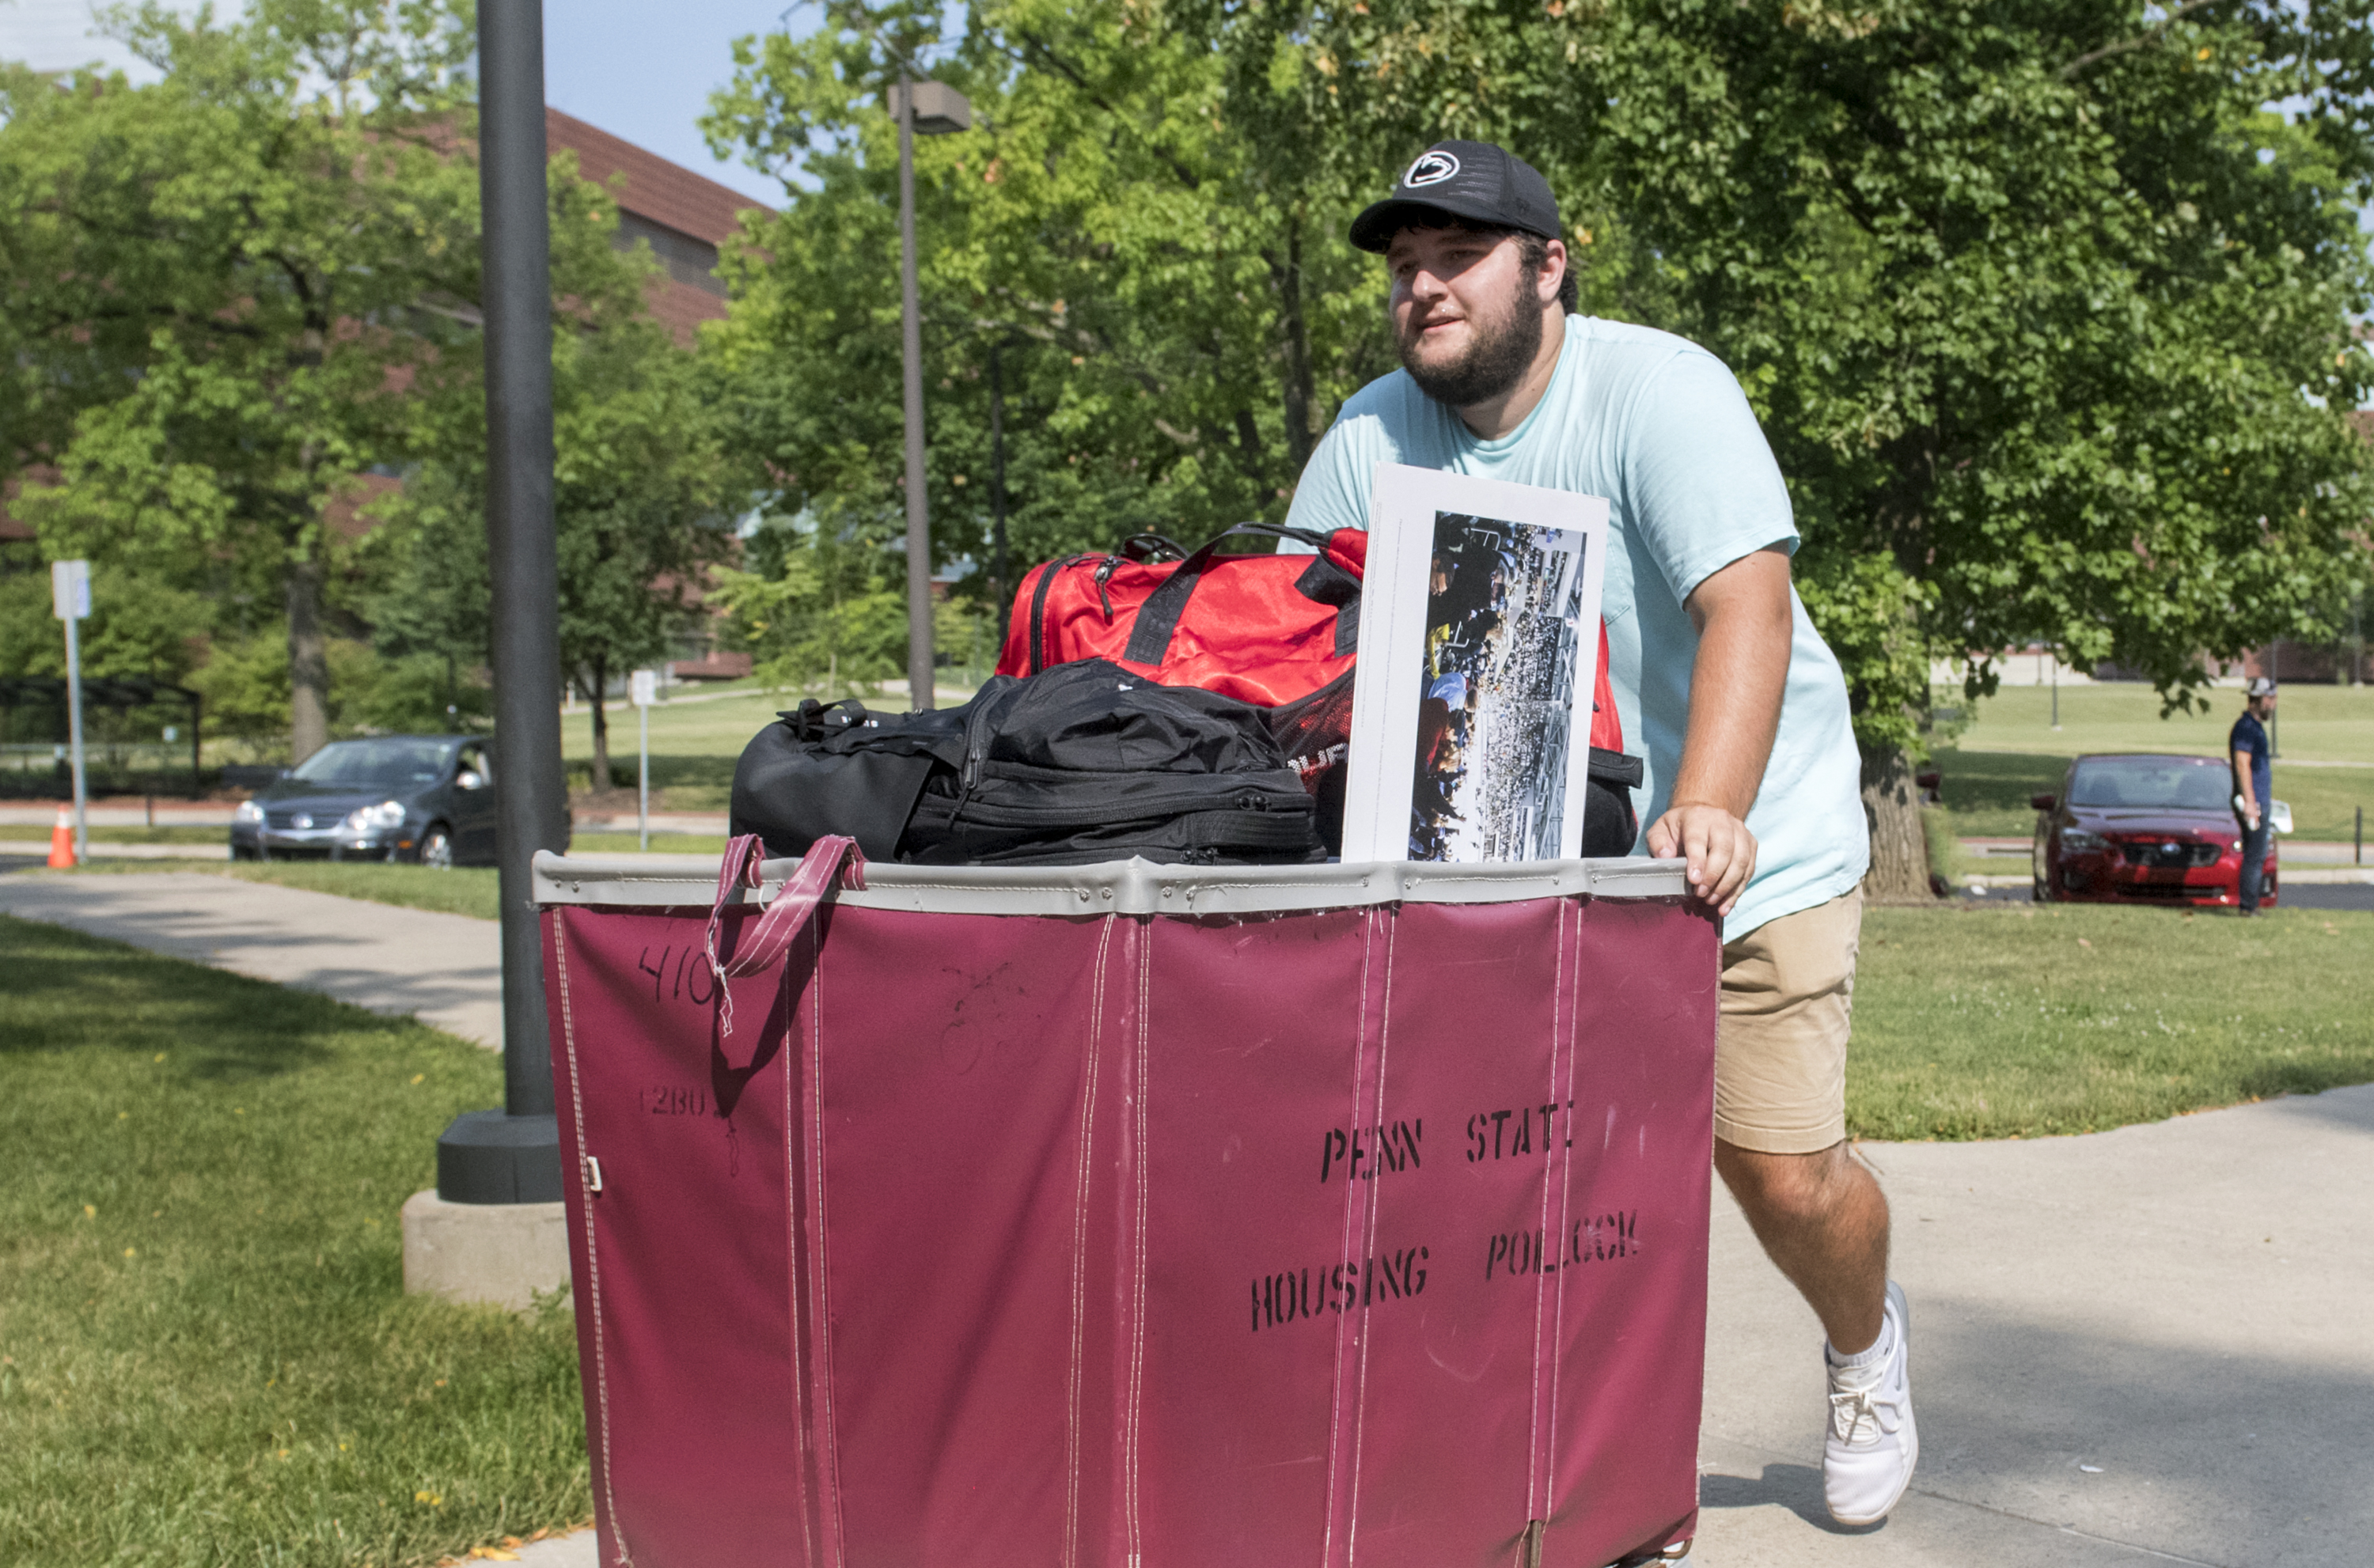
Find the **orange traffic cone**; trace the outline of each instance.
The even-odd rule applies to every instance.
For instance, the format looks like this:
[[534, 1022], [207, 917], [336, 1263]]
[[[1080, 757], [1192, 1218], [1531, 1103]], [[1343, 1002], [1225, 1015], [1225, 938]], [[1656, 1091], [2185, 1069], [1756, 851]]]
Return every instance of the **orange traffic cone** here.
[[76, 865], [71, 813], [67, 808], [61, 806], [53, 828], [51, 848], [47, 862], [49, 867], [56, 869], [72, 869]]

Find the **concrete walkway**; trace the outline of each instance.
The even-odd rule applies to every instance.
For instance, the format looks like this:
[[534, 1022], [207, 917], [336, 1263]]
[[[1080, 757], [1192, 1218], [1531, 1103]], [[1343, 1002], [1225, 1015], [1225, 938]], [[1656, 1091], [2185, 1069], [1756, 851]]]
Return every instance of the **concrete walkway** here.
[[1766, 1262], [1735, 1208], [1720, 1199], [1714, 1225], [1698, 1568], [2187, 1563], [2228, 1568], [2357, 1568], [2374, 1557], [2374, 1085], [2082, 1136], [2029, 1141], [1865, 1145], [1895, 1208], [1895, 1273], [1910, 1293], [1922, 1460], [1913, 1492], [1877, 1531], [1838, 1532], [1821, 1509], [1819, 1467], [1824, 1394], [1818, 1324]]
[[383, 1014], [407, 1015], [493, 1049], [501, 1044], [500, 962], [496, 926], [492, 922], [214, 875], [177, 872], [70, 876], [20, 873], [0, 875], [0, 913], [49, 921], [173, 956], [327, 995]]
[[[87, 846], [90, 859], [172, 860], [229, 860], [228, 843], [198, 844], [180, 844], [113, 843], [91, 839]], [[45, 860], [50, 850], [46, 840], [0, 840], [0, 856], [15, 860]]]
[[[2172, 1562], [2204, 1568], [2359, 1568], [2374, 1555], [2374, 1085], [2232, 1108], [2091, 1136], [1994, 1143], [1865, 1145], [1895, 1205], [1896, 1273], [1910, 1292], [1922, 1458], [1914, 1490], [1883, 1527], [1851, 1533], [1830, 1527], [1820, 1505], [1819, 1467], [1825, 1406], [1818, 1324], [1763, 1258], [1736, 1209], [1719, 1196], [1714, 1218], [1701, 1522], [1694, 1568], [2069, 1568]], [[491, 924], [186, 872], [80, 878], [0, 874], [0, 908], [427, 1020], [491, 1046], [499, 1036], [499, 970]], [[592, 1568], [592, 1536], [535, 1547], [541, 1568]]]

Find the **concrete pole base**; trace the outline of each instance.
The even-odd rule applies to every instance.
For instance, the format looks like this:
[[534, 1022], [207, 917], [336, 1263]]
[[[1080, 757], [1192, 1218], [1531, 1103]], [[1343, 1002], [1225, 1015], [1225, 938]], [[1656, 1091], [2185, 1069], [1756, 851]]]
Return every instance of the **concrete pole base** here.
[[496, 1305], [516, 1312], [531, 1309], [535, 1293], [569, 1290], [570, 1279], [565, 1206], [562, 1202], [489, 1204], [449, 1203], [431, 1188], [415, 1194], [402, 1208], [404, 1281], [407, 1293], [432, 1293], [458, 1303]]

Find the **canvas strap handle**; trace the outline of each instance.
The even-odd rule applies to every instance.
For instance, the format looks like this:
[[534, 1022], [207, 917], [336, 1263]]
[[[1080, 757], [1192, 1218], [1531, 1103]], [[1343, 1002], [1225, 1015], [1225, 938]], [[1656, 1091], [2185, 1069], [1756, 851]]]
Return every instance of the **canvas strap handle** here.
[[762, 886], [763, 843], [758, 834], [733, 837], [724, 854], [705, 941], [705, 954], [718, 985], [721, 1042], [733, 1032], [733, 1000], [729, 980], [765, 971], [782, 961], [823, 899], [838, 887], [862, 891], [865, 860], [853, 837], [827, 836], [817, 838], [757, 921], [746, 927], [732, 961], [721, 961], [718, 950], [723, 914], [735, 888]]
[[1122, 657], [1125, 661], [1158, 666], [1165, 661], [1173, 636], [1197, 584], [1223, 541], [1237, 534], [1258, 534], [1299, 540], [1323, 554], [1332, 536], [1311, 531], [1262, 523], [1242, 523], [1229, 528], [1194, 551], [1143, 602], [1133, 623], [1132, 634]]

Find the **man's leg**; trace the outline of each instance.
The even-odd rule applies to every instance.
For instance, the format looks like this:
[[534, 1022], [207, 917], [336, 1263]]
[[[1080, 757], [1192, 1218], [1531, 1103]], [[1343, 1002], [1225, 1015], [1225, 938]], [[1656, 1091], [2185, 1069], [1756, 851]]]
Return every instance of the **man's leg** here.
[[2260, 825], [2254, 829], [2243, 825], [2241, 833], [2241, 864], [2239, 888], [2240, 909], [2246, 914], [2257, 912], [2262, 894], [2264, 863], [2273, 830], [2272, 823], [2262, 802]]
[[1902, 1293], [1886, 1280], [1889, 1209], [1875, 1177], [1851, 1153], [1845, 1139], [1844, 1081], [1862, 899], [1855, 893], [1779, 919], [1724, 947], [1716, 1076], [1715, 1164], [1770, 1258], [1812, 1305], [1824, 1325], [1830, 1407], [1824, 1452], [1824, 1492], [1831, 1515], [1844, 1524], [1863, 1525], [1884, 1518], [1908, 1488], [1919, 1452], [1909, 1392], [1909, 1313]]
[[1889, 1235], [1889, 1208], [1878, 1183], [1843, 1141], [1814, 1154], [1775, 1154], [1754, 1152], [1717, 1140], [1715, 1167], [1738, 1202], [1768, 1255], [1816, 1312], [1834, 1352], [1849, 1357], [1869, 1348], [1881, 1334]]

